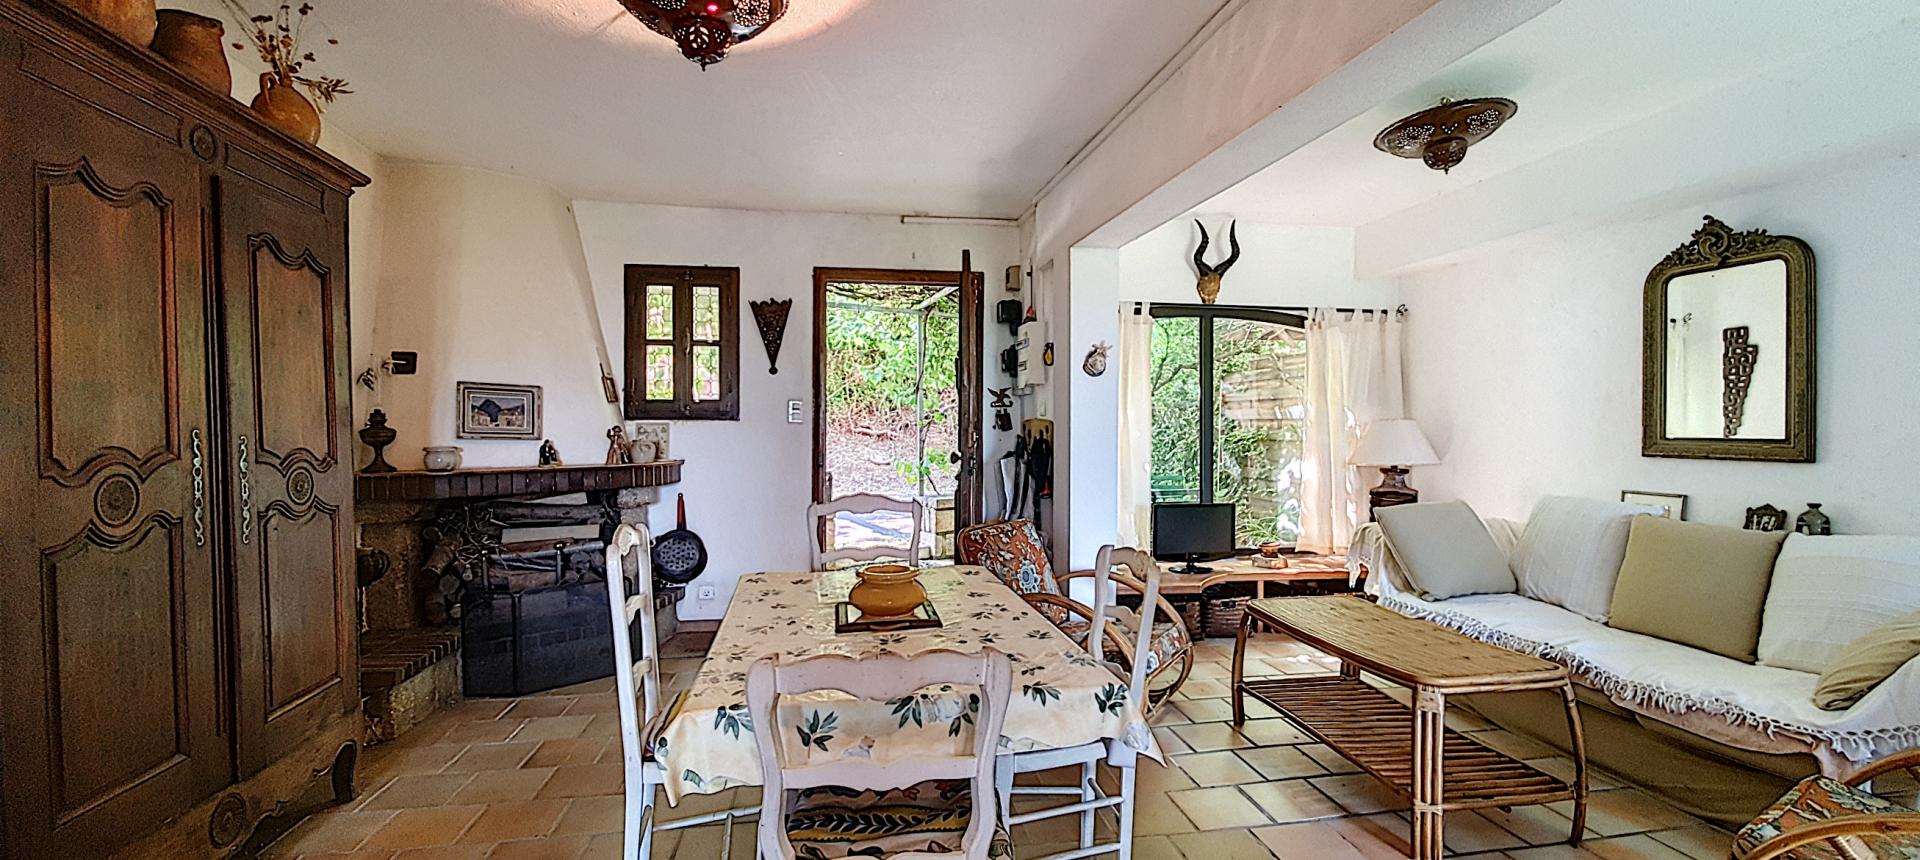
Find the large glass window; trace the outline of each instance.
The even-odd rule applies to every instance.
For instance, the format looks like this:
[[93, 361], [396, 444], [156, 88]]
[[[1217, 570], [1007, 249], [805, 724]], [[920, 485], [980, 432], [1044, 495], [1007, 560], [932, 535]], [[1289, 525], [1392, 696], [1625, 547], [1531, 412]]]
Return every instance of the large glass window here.
[[1272, 540], [1291, 544], [1298, 538], [1306, 350], [1303, 320], [1297, 315], [1262, 309], [1212, 306], [1155, 305], [1152, 365], [1152, 491], [1155, 502], [1216, 502], [1236, 505], [1236, 540], [1244, 547]]

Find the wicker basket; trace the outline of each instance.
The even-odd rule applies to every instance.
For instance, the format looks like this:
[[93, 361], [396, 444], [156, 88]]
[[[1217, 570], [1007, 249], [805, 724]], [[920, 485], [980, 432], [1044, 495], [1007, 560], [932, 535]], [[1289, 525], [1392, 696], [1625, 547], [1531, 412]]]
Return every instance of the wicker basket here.
[[1245, 616], [1248, 597], [1224, 597], [1208, 601], [1206, 616], [1206, 635], [1214, 637], [1232, 637], [1237, 636], [1240, 625]]
[[1205, 636], [1204, 615], [1204, 601], [1198, 600], [1186, 600], [1174, 604], [1178, 610], [1182, 620], [1191, 636], [1197, 638]]

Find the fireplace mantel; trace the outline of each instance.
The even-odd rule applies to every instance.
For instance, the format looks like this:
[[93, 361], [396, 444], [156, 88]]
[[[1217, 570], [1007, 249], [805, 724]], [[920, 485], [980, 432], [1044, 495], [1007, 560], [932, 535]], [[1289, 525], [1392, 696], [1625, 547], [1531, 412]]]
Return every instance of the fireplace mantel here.
[[410, 470], [356, 475], [355, 496], [358, 502], [401, 501], [431, 501], [457, 499], [556, 495], [587, 491], [601, 491], [674, 484], [680, 480], [683, 460], [663, 460], [640, 464], [538, 466], [455, 470], [447, 473]]

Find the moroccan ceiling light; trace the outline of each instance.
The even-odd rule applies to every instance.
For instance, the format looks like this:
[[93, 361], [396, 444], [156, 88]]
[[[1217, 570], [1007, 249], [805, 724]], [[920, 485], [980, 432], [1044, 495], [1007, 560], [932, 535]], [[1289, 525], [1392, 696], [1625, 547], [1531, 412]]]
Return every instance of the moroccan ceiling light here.
[[619, 0], [631, 13], [653, 31], [674, 40], [685, 57], [705, 68], [724, 59], [732, 47], [760, 35], [781, 18], [786, 10], [788, 0]]
[[1444, 101], [1439, 105], [1402, 118], [1378, 134], [1373, 143], [1377, 149], [1399, 157], [1420, 159], [1430, 168], [1447, 172], [1462, 161], [1469, 147], [1491, 135], [1518, 111], [1516, 103], [1505, 98], [1479, 98], [1460, 101]]

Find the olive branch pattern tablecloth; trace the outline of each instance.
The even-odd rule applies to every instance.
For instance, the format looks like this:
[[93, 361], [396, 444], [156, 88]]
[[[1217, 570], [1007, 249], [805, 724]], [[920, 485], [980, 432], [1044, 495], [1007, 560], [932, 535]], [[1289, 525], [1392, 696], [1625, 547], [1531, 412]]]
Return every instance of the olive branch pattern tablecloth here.
[[[931, 568], [918, 577], [943, 622], [942, 628], [891, 633], [835, 634], [834, 608], [856, 581], [851, 571], [752, 574], [741, 580], [704, 665], [655, 744], [655, 755], [665, 768], [668, 799], [761, 783], [755, 732], [761, 730], [746, 711], [746, 672], [754, 661], [773, 654], [788, 660], [830, 654], [860, 657], [885, 652], [909, 655], [940, 648], [974, 653], [990, 646], [1008, 655], [1013, 671], [1011, 696], [999, 746], [1003, 753], [1072, 747], [1113, 738], [1157, 760], [1161, 754], [1125, 684], [1057, 630], [1013, 592], [979, 567]], [[836, 692], [784, 698], [777, 711], [781, 744], [789, 761], [859, 756], [884, 761], [913, 756], [967, 754], [978, 690], [939, 687], [887, 702], [860, 701]]]

